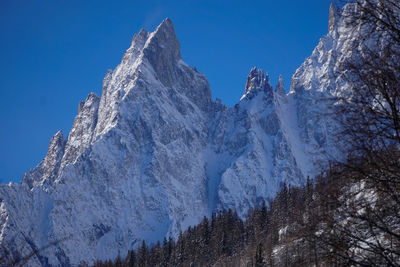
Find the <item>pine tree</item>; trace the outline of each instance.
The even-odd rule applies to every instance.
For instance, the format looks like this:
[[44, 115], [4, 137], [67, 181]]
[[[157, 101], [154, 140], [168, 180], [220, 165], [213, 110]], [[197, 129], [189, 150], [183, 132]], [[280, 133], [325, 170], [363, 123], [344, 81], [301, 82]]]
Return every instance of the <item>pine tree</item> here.
[[265, 201], [263, 201], [261, 208], [256, 211], [254, 215], [254, 223], [255, 235], [259, 236], [263, 234], [266, 230], [267, 224], [267, 210]]
[[138, 252], [138, 265], [142, 267], [147, 265], [148, 253], [148, 249], [145, 241], [143, 239], [142, 244]]
[[149, 254], [148, 261], [148, 265], [151, 266], [155, 266], [159, 264], [161, 259], [161, 249], [160, 242], [158, 241], [155, 246], [152, 247]]
[[123, 267], [123, 264], [120, 254], [118, 254], [117, 258], [116, 258], [114, 266], [117, 267]]
[[133, 250], [129, 250], [127, 255], [126, 260], [125, 260], [128, 267], [135, 267], [137, 265], [136, 252]]
[[165, 236], [164, 238], [161, 250], [161, 265], [162, 267], [166, 267], [168, 266], [172, 251], [172, 247], [171, 240], [169, 241], [168, 242]]
[[255, 263], [255, 267], [263, 267], [265, 266], [263, 254], [263, 247], [261, 243], [260, 242], [257, 246], [256, 251]]

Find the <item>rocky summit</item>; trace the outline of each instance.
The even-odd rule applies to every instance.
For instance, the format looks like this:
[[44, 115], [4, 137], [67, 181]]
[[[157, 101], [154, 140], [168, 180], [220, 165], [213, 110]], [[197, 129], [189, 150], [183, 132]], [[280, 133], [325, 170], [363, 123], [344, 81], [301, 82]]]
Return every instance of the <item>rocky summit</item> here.
[[172, 21], [166, 18], [152, 33], [142, 30], [135, 35], [120, 64], [113, 70], [108, 71], [104, 79], [101, 98], [93, 93], [80, 103], [71, 131], [65, 138], [60, 130], [51, 139], [46, 156], [39, 165], [25, 174], [20, 184], [11, 183], [0, 186], [0, 244], [14, 259], [23, 258], [34, 251], [39, 251], [26, 263], [31, 266], [64, 266], [77, 265], [83, 260], [89, 263], [126, 254], [129, 249], [137, 247], [143, 239], [152, 244], [166, 236], [175, 237], [182, 231], [218, 210], [230, 208], [243, 217], [250, 208], [274, 197], [283, 184], [303, 185], [308, 177], [315, 177], [332, 158], [343, 158], [342, 152], [334, 137], [338, 129], [331, 112], [334, 106], [330, 100], [348, 87], [339, 74], [338, 67], [351, 53], [351, 47], [360, 37], [358, 31], [347, 27], [344, 19], [332, 9], [328, 34], [322, 38], [312, 54], [294, 74], [289, 93], [285, 93], [284, 82], [280, 79], [274, 90], [266, 73], [254, 67], [248, 75], [243, 96], [235, 106], [227, 107], [218, 100], [213, 101], [207, 78], [183, 61]]

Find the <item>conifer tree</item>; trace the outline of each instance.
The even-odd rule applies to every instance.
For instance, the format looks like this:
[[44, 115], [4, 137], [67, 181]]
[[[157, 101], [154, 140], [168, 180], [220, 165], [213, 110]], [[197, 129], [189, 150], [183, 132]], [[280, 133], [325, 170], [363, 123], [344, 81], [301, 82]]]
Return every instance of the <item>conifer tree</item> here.
[[134, 250], [129, 250], [125, 261], [126, 261], [126, 265], [129, 267], [136, 267], [137, 264], [136, 253]]
[[148, 249], [145, 241], [143, 239], [142, 244], [138, 252], [138, 265], [141, 266], [145, 266], [147, 265]]
[[261, 243], [260, 242], [257, 246], [256, 250], [255, 263], [255, 267], [264, 267], [265, 265], [263, 254], [263, 247]]
[[117, 267], [123, 267], [123, 264], [120, 254], [118, 254], [117, 258], [116, 258], [114, 266]]

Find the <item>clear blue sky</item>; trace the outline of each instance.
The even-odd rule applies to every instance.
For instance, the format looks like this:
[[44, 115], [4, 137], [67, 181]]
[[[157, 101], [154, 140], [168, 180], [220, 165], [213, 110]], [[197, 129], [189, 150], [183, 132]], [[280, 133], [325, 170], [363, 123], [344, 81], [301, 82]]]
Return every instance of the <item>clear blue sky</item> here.
[[157, 1], [147, 0], [139, 1], [25, 0], [0, 0], [0, 178], [2, 182], [14, 181], [19, 182], [24, 172], [36, 166], [46, 154], [49, 140], [56, 131], [62, 129], [66, 138], [78, 109], [78, 103], [93, 91], [100, 95], [102, 81], [107, 69], [113, 69], [119, 63], [133, 36], [142, 28], [152, 31], [165, 17], [169, 17], [174, 23], [177, 36], [181, 44], [183, 60], [207, 75], [213, 95], [229, 106], [234, 105], [242, 95], [247, 74], [252, 66], [257, 66], [270, 73], [271, 81], [275, 84], [280, 73], [284, 76], [287, 91], [290, 84], [290, 79], [296, 68], [309, 56], [321, 37], [328, 31], [329, 0], [229, 1]]

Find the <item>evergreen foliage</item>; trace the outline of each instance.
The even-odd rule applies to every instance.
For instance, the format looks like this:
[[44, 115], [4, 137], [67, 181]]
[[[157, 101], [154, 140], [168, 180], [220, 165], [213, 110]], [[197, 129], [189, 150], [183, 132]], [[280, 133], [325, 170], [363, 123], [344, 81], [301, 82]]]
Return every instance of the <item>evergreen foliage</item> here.
[[[209, 266], [214, 264], [219, 265], [237, 266], [243, 263], [249, 266], [278, 266], [282, 265], [297, 266], [314, 264], [327, 258], [319, 247], [315, 238], [309, 238], [317, 229], [323, 219], [335, 205], [329, 204], [338, 200], [333, 199], [328, 201], [324, 196], [335, 196], [342, 185], [327, 178], [323, 178], [314, 186], [310, 180], [306, 186], [300, 188], [283, 186], [275, 199], [268, 206], [265, 202], [260, 206], [249, 211], [247, 218], [243, 220], [232, 210], [222, 211], [212, 215], [210, 219], [205, 216], [201, 223], [193, 227], [189, 227], [186, 231], [180, 234], [177, 240], [164, 238], [161, 246], [159, 242], [149, 249], [144, 241], [137, 251], [129, 251], [123, 266]], [[118, 266], [120, 259], [116, 259], [113, 265], [109, 262], [97, 262], [94, 266]], [[282, 258], [280, 263], [273, 255], [275, 249]], [[289, 244], [294, 240], [300, 240], [298, 244]], [[282, 246], [286, 247], [282, 250], [276, 250]]]

